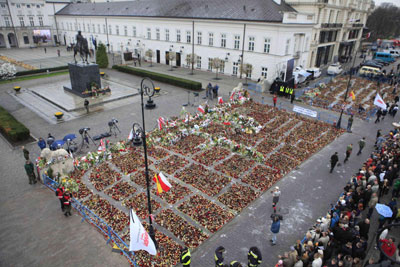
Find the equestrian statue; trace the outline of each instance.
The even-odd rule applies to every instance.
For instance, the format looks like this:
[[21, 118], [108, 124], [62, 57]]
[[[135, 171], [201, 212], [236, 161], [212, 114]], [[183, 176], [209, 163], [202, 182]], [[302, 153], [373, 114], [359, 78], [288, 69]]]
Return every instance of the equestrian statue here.
[[79, 52], [80, 55], [83, 62], [88, 64], [88, 58], [87, 60], [89, 53], [88, 42], [86, 38], [85, 38], [81, 35], [81, 31], [78, 31], [78, 33], [76, 36], [76, 44], [74, 47], [74, 58], [75, 64], [77, 63], [76, 58], [77, 53]]

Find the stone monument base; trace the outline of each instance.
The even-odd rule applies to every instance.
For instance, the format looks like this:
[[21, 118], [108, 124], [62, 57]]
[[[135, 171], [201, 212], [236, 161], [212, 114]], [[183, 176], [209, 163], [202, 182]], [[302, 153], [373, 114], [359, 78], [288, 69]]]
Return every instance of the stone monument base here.
[[[100, 77], [99, 68], [97, 64], [74, 63], [68, 63], [71, 84], [71, 88], [64, 86], [64, 90], [84, 98], [88, 97], [92, 97], [92, 93], [90, 93], [92, 85], [94, 82], [98, 88], [101, 88], [101, 82]], [[104, 91], [109, 92], [111, 91], [109, 89]]]

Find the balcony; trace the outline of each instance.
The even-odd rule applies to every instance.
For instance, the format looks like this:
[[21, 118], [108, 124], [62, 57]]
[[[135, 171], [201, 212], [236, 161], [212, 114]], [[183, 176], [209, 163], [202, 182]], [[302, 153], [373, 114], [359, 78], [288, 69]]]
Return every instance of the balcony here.
[[322, 23], [321, 26], [321, 28], [342, 28], [343, 24], [341, 23]]

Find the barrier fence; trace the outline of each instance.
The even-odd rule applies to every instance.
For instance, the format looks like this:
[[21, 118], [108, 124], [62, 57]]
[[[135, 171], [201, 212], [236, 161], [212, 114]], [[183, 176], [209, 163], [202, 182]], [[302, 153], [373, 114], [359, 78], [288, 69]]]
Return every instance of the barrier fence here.
[[[104, 220], [100, 218], [89, 209], [76, 199], [72, 197], [72, 202], [71, 200], [72, 207], [76, 209], [80, 213], [82, 217], [82, 222], [86, 220], [92, 225], [96, 227], [103, 235], [107, 239], [106, 243], [109, 244], [111, 240], [128, 259], [132, 266], [138, 267], [134, 259], [134, 252], [126, 251], [129, 247], [119, 236]], [[58, 183], [46, 175], [44, 173], [42, 176], [44, 185], [55, 192], [58, 187]]]

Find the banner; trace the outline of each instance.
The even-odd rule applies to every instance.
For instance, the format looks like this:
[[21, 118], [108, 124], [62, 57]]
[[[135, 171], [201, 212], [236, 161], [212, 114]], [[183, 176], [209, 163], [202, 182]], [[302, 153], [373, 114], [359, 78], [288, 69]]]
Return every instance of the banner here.
[[308, 109], [298, 106], [295, 105], [293, 108], [293, 110], [294, 112], [309, 116], [315, 118], [317, 117], [318, 113], [316, 111]]
[[148, 253], [152, 255], [156, 255], [157, 253], [155, 245], [153, 241], [149, 235], [144, 228], [136, 214], [134, 213], [132, 209], [130, 211], [130, 242], [129, 251], [133, 251], [144, 250], [148, 252]]

